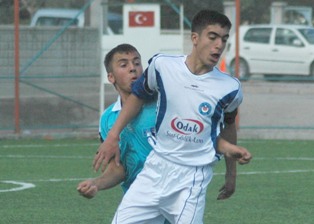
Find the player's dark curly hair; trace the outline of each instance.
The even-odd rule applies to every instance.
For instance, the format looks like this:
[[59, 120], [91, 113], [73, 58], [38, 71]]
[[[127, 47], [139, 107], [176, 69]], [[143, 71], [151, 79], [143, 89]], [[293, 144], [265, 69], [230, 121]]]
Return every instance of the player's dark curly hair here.
[[202, 31], [204, 29], [209, 25], [213, 25], [218, 24], [222, 27], [228, 27], [230, 30], [232, 25], [231, 23], [227, 16], [217, 11], [206, 9], [199, 11], [194, 17], [192, 21], [191, 31], [194, 32], [199, 33], [199, 35]]
[[133, 46], [129, 44], [120, 44], [112, 49], [106, 54], [105, 58], [104, 63], [107, 73], [112, 72], [112, 68], [111, 63], [113, 59], [113, 56], [117, 53], [124, 53], [137, 52], [140, 56], [140, 54], [137, 49]]

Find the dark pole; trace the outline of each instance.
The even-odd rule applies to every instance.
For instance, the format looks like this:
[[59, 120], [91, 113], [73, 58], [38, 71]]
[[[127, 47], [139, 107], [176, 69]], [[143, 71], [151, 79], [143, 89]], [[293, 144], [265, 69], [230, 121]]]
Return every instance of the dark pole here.
[[235, 36], [236, 40], [235, 41], [236, 46], [235, 51], [236, 55], [235, 56], [235, 75], [238, 79], [239, 77], [239, 35], [240, 17], [240, 0], [236, 0], [236, 16]]
[[14, 0], [14, 15], [15, 37], [14, 41], [15, 49], [14, 51], [15, 55], [15, 133], [18, 134], [20, 133], [20, 126], [19, 121], [20, 117], [19, 116], [20, 111], [19, 88], [19, 2], [18, 0]]
[[[240, 4], [241, 6], [240, 0], [236, 0], [236, 24], [235, 29], [236, 47], [235, 52], [236, 50], [235, 65], [235, 75], [238, 79], [239, 77], [239, 61], [240, 63], [239, 56], [239, 36], [240, 18]], [[240, 108], [238, 108], [238, 115], [236, 117], [236, 125], [237, 129], [239, 129], [240, 115]]]

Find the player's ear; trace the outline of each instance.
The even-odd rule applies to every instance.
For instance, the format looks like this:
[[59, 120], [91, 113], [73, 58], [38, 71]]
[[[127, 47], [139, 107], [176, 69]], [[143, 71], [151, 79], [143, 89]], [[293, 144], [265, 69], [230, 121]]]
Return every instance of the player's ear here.
[[112, 72], [109, 72], [107, 76], [109, 82], [114, 85], [115, 83], [115, 78]]
[[194, 46], [195, 44], [196, 46], [199, 36], [200, 35], [196, 32], [192, 32], [191, 35], [191, 40]]

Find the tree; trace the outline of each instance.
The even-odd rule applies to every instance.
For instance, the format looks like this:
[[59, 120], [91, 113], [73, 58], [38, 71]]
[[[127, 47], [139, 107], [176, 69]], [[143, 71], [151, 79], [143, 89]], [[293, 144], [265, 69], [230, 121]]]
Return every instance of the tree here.
[[[165, 26], [176, 27], [178, 26], [172, 23], [176, 23], [176, 20], [171, 18], [174, 13], [169, 11], [169, 4], [171, 3], [177, 5], [184, 4], [184, 12], [187, 19], [191, 21], [195, 13], [201, 9], [206, 8], [210, 8], [218, 11], [223, 12], [223, 0], [146, 0], [108, 0], [109, 4], [116, 5], [126, 3], [131, 1], [135, 3], [160, 3], [164, 13], [169, 16], [162, 17], [162, 24]], [[75, 8], [81, 8], [85, 3], [91, 0], [24, 0], [19, 0], [20, 4], [20, 20], [21, 24], [28, 24], [31, 17], [38, 8], [44, 7]], [[270, 8], [272, 3], [279, 0], [241, 0], [241, 23], [270, 23]], [[14, 0], [0, 0], [0, 24], [13, 24], [14, 6]], [[282, 2], [286, 2], [288, 6], [307, 6], [312, 7], [314, 13], [314, 7], [313, 0], [282, 0]], [[227, 0], [231, 2], [236, 0]], [[168, 4], [168, 7], [163, 7]], [[112, 7], [116, 9], [119, 7]]]
[[[20, 20], [21, 24], [29, 24], [29, 22], [32, 16], [36, 11], [38, 9], [43, 7], [60, 8], [80, 8], [84, 5], [86, 1], [91, 1], [89, 0], [55, 0], [51, 1], [47, 0], [19, 0], [20, 7]], [[0, 0], [0, 19], [1, 23], [0, 24], [13, 24], [14, 20], [14, 1], [10, 0]]]
[[256, 0], [241, 0], [241, 23], [255, 24], [262, 23], [269, 23], [270, 21], [270, 7], [273, 0], [262, 0], [264, 1]]
[[[255, 24], [264, 23], [269, 23], [270, 21], [270, 9], [273, 2], [278, 2], [278, 0], [277, 1], [273, 0], [241, 0], [241, 23]], [[299, 1], [291, 0], [283, 0], [279, 2], [285, 2], [289, 6], [305, 6], [312, 7], [313, 13], [314, 11], [314, 7], [313, 0], [297, 0]]]

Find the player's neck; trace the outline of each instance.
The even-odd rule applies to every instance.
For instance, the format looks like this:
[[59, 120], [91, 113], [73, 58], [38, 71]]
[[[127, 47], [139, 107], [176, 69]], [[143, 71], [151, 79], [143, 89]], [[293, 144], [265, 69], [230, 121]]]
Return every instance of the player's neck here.
[[126, 102], [128, 98], [131, 94], [132, 93], [121, 92], [119, 93], [121, 100], [121, 105], [123, 106]]
[[193, 56], [193, 52], [192, 54], [188, 55], [186, 59], [185, 63], [187, 67], [190, 71], [192, 73], [195, 75], [202, 75], [207, 73], [213, 70], [213, 67], [208, 65], [203, 64], [198, 58]]

